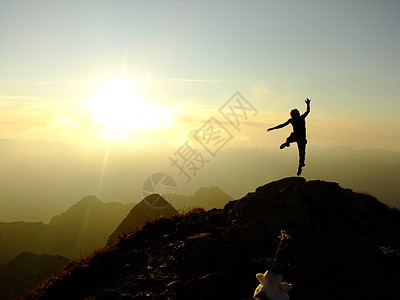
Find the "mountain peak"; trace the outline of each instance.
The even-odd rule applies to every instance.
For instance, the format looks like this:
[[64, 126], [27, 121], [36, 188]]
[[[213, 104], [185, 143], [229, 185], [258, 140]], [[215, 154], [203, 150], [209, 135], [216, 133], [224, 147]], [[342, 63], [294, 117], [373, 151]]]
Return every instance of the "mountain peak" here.
[[209, 187], [201, 187], [197, 190], [193, 196], [194, 197], [200, 197], [204, 195], [210, 196], [208, 195], [212, 194], [217, 195], [219, 194], [222, 195], [226, 195], [224, 191], [220, 188], [217, 186], [211, 186]]
[[160, 195], [155, 193], [147, 196], [143, 199], [142, 199], [140, 203], [148, 204], [149, 205], [152, 207], [157, 208], [162, 208], [166, 206], [171, 206], [169, 205], [171, 204]]
[[[341, 229], [345, 230], [345, 227], [360, 228], [360, 222], [377, 223], [383, 224], [387, 222], [386, 217], [397, 215], [398, 211], [390, 209], [371, 195], [356, 193], [351, 190], [340, 187], [338, 183], [318, 180], [307, 181], [303, 178], [299, 177], [289, 177], [258, 187], [254, 193], [248, 193], [245, 197], [238, 201], [232, 201], [225, 206], [224, 211], [237, 221], [246, 222], [260, 211], [267, 216], [278, 217], [285, 221], [279, 225], [287, 227], [291, 226], [305, 230], [323, 231], [324, 226], [337, 226], [337, 231], [342, 224], [347, 224]], [[391, 232], [382, 234], [390, 239]]]
[[83, 198], [72, 206], [65, 212], [52, 218], [48, 225], [58, 225], [66, 223], [71, 222], [79, 221], [91, 215], [93, 211], [95, 211], [102, 207], [106, 203], [104, 203], [94, 195], [90, 195]]
[[167, 201], [163, 197], [158, 194], [152, 194], [147, 196], [143, 199], [135, 206], [131, 210], [124, 220], [120, 224], [116, 229], [110, 236], [107, 242], [107, 245], [111, 245], [117, 242], [119, 236], [122, 234], [136, 229], [142, 225], [147, 222], [152, 221], [159, 217], [163, 216], [166, 217], [178, 214], [178, 211]]
[[219, 208], [223, 208], [225, 204], [234, 199], [230, 195], [226, 194], [222, 189], [217, 186], [211, 186], [209, 187], [201, 187], [191, 196], [176, 195], [175, 199], [172, 202], [175, 208], [180, 209], [185, 209], [199, 207], [206, 209]]
[[97, 196], [93, 195], [90, 195], [83, 198], [75, 204], [77, 205], [75, 206], [99, 205], [104, 204]]

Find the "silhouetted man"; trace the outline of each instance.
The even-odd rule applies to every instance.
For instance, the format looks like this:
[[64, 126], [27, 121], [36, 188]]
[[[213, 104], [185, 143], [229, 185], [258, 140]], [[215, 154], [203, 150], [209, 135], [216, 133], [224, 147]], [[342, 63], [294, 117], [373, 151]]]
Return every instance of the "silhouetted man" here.
[[280, 150], [290, 146], [290, 143], [296, 142], [298, 146], [299, 156], [299, 164], [297, 173], [298, 177], [302, 171], [302, 169], [305, 165], [305, 151], [307, 142], [306, 135], [306, 130], [305, 119], [310, 111], [310, 99], [306, 98], [305, 102], [307, 106], [306, 112], [301, 115], [297, 109], [294, 109], [290, 112], [291, 118], [286, 122], [271, 128], [267, 129], [267, 132], [277, 129], [282, 128], [290, 124], [293, 126], [293, 131], [283, 144], [280, 146]]

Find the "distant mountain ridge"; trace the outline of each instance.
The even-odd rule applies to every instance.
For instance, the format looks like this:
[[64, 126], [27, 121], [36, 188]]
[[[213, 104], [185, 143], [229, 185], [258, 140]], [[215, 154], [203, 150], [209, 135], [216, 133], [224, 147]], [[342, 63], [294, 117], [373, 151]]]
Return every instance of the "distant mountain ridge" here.
[[214, 208], [223, 208], [228, 202], [234, 200], [230, 195], [226, 194], [223, 190], [216, 186], [211, 186], [209, 187], [202, 187], [197, 190], [194, 194], [190, 196], [186, 196], [178, 194], [175, 197], [171, 202], [174, 207], [178, 210], [183, 209], [187, 209], [199, 207], [208, 210]]
[[[73, 205], [82, 195], [89, 195], [97, 192], [98, 184], [98, 177], [101, 172], [105, 149], [82, 148], [53, 142], [8, 140], [0, 139], [0, 163], [4, 175], [0, 181], [2, 196], [0, 203], [0, 221], [6, 222], [23, 221], [42, 221], [46, 223], [58, 213]], [[168, 157], [175, 149], [161, 153], [113, 149], [113, 159], [109, 161], [100, 198], [107, 201], [115, 199], [123, 203], [129, 203], [133, 196], [138, 197], [142, 194], [142, 183], [152, 170], [170, 173], [174, 178], [179, 188], [179, 194], [190, 195], [200, 187], [216, 185], [232, 197], [237, 198], [263, 184], [295, 173], [297, 169], [297, 151], [294, 146], [282, 152], [277, 144], [275, 148], [224, 148], [218, 154], [218, 159], [206, 164], [204, 169], [198, 172], [191, 184], [186, 184], [186, 178], [178, 175], [178, 170], [171, 168]], [[311, 140], [307, 148], [306, 166], [302, 174], [308, 179], [320, 179], [339, 183], [356, 191], [363, 191], [373, 195], [386, 204], [400, 208], [400, 187], [399, 183], [400, 165], [400, 153], [382, 149], [372, 149], [358, 150], [348, 147], [322, 148], [315, 147]], [[244, 176], [239, 170], [245, 170], [248, 176]], [[51, 187], [42, 189], [37, 187]]]
[[213, 209], [209, 211], [198, 209], [183, 215], [160, 218], [122, 236], [118, 243], [68, 266], [57, 276], [50, 278], [39, 288], [26, 295], [23, 299], [140, 299], [144, 298], [159, 299], [251, 299], [258, 284], [255, 274], [265, 272], [276, 252], [277, 246], [276, 239], [283, 228], [290, 237], [287, 247], [279, 252], [278, 260], [284, 280], [294, 285], [289, 294], [294, 299], [318, 300], [323, 299], [400, 299], [400, 291], [396, 288], [400, 280], [400, 211], [389, 208], [370, 195], [356, 193], [349, 189], [342, 188], [336, 183], [317, 180], [308, 181], [299, 177], [291, 177], [260, 186], [239, 200], [231, 201], [222, 209]]
[[0, 263], [5, 263], [20, 253], [26, 251], [41, 254], [59, 255], [70, 258], [77, 258], [90, 253], [96, 249], [102, 248], [110, 235], [127, 214], [134, 204], [108, 203], [104, 203], [95, 196], [89, 196], [83, 198], [65, 212], [58, 216], [55, 216], [48, 225], [41, 222], [34, 223], [24, 222], [0, 223]]
[[[112, 235], [111, 241], [115, 242], [119, 234], [125, 232], [121, 228], [128, 223], [121, 224], [135, 205], [134, 203], [126, 204], [115, 202], [104, 203], [94, 195], [90, 195], [83, 198], [59, 215], [53, 217], [48, 225], [41, 222], [14, 222], [8, 223], [0, 222], [0, 264], [5, 263], [20, 253], [26, 251], [41, 254], [61, 255], [70, 258], [77, 258], [90, 253], [96, 249], [102, 248]], [[153, 206], [146, 206], [140, 205], [136, 208], [137, 212], [134, 217], [130, 217], [130, 225], [125, 230], [129, 230], [157, 217], [178, 214], [175, 205], [180, 209], [187, 209], [195, 207], [201, 207], [206, 209], [219, 208], [234, 199], [215, 186], [199, 188], [192, 196], [177, 195], [172, 204], [165, 202], [163, 211], [158, 210], [156, 214]], [[147, 202], [152, 201], [151, 196]], [[123, 226], [117, 230], [119, 225]]]

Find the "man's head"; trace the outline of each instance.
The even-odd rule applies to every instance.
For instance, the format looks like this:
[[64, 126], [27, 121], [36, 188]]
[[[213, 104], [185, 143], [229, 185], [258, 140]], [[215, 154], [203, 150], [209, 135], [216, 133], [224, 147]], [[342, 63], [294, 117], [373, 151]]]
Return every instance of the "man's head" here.
[[295, 118], [300, 116], [300, 114], [298, 110], [296, 109], [292, 109], [294, 110], [291, 110], [290, 114], [292, 118]]

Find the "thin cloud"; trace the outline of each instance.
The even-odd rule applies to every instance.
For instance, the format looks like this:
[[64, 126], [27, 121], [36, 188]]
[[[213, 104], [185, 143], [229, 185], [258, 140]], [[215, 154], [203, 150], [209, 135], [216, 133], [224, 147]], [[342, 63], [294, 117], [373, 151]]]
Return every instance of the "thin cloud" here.
[[33, 81], [16, 81], [2, 80], [1, 79], [0, 84], [21, 85], [52, 85], [73, 84], [81, 84], [88, 83], [96, 81], [96, 79], [88, 78], [81, 78], [83, 79], [78, 79], [58, 80], [53, 80]]
[[218, 91], [220, 91], [220, 89], [217, 84], [217, 81], [210, 80], [198, 79], [185, 79], [177, 78], [172, 80], [175, 80], [173, 81], [190, 82], [194, 82], [205, 83], [209, 83], [213, 85], [216, 89]]
[[69, 117], [61, 116], [51, 121], [50, 124], [57, 127], [76, 127], [80, 125], [81, 124], [79, 121], [72, 117]]
[[221, 90], [218, 84], [227, 84], [225, 83], [232, 84], [239, 84], [242, 82], [236, 81], [232, 81], [216, 80], [202, 79], [184, 78], [174, 78], [173, 81], [185, 82], [198, 83], [203, 83], [212, 84], [216, 89], [219, 93]]
[[10, 95], [0, 95], [0, 109], [6, 110], [23, 111], [49, 111], [60, 110], [73, 112], [82, 114], [86, 112], [84, 108], [85, 104], [81, 102], [71, 101], [67, 101], [63, 99], [49, 98], [44, 98], [32, 96]]
[[0, 101], [7, 100], [27, 100], [25, 101], [33, 100], [37, 100], [40, 98], [30, 96], [26, 96], [12, 95], [0, 95]]

